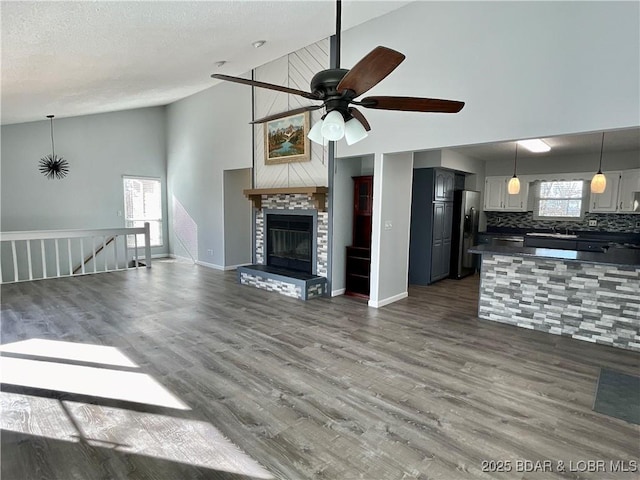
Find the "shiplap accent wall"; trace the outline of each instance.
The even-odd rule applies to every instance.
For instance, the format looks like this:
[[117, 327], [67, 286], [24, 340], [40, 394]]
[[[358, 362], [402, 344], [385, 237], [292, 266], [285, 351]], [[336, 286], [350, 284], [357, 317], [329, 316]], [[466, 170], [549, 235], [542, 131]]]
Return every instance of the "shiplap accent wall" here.
[[[255, 143], [255, 167], [254, 171], [256, 188], [307, 186], [328, 186], [328, 149], [311, 142], [311, 161], [272, 165], [264, 165], [264, 125], [256, 125], [254, 129]], [[254, 69], [254, 79], [261, 81], [281, 85], [309, 92], [309, 84], [314, 74], [329, 67], [329, 39], [325, 39]], [[254, 119], [297, 108], [318, 103], [298, 96], [259, 88], [254, 88]], [[324, 109], [311, 112], [310, 126], [321, 119]]]

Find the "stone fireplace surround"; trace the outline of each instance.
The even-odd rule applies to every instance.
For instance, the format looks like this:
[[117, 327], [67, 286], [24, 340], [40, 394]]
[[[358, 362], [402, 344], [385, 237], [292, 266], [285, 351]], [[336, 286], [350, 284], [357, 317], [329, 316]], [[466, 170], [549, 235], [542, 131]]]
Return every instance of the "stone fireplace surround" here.
[[[269, 193], [261, 194], [257, 200], [255, 190], [245, 191], [245, 194], [254, 200], [254, 204], [257, 208], [255, 215], [255, 265], [238, 268], [238, 279], [239, 283], [271, 291], [275, 291], [284, 295], [305, 300], [318, 296], [327, 295], [328, 254], [328, 220], [326, 192], [326, 187], [309, 187], [320, 191], [320, 195], [313, 195], [309, 193], [292, 193], [293, 188], [282, 188], [286, 193], [274, 192], [278, 189], [269, 189]], [[312, 241], [313, 258], [314, 256], [312, 275], [281, 272], [276, 270], [271, 271], [266, 265], [266, 219], [269, 214], [287, 215], [313, 215], [315, 246], [314, 250]], [[299, 190], [310, 190], [303, 187]]]

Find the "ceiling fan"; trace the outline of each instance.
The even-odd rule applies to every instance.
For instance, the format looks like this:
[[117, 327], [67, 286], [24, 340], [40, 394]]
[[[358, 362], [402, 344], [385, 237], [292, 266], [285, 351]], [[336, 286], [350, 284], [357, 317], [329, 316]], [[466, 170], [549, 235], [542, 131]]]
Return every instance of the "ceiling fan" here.
[[326, 112], [321, 121], [317, 122], [310, 131], [308, 137], [316, 143], [325, 144], [329, 141], [337, 141], [344, 137], [349, 146], [365, 138], [371, 127], [362, 113], [352, 105], [374, 109], [420, 112], [456, 113], [463, 108], [465, 102], [450, 100], [416, 97], [386, 96], [370, 96], [359, 100], [355, 99], [369, 90], [389, 75], [405, 58], [404, 54], [383, 46], [378, 46], [365, 56], [350, 70], [340, 68], [341, 0], [337, 0], [336, 13], [336, 63], [338, 67], [321, 71], [314, 75], [310, 83], [310, 92], [264, 82], [219, 74], [211, 74], [212, 78], [283, 92], [322, 102], [320, 105], [311, 105], [253, 120], [251, 124], [259, 124], [296, 114], [325, 108]]

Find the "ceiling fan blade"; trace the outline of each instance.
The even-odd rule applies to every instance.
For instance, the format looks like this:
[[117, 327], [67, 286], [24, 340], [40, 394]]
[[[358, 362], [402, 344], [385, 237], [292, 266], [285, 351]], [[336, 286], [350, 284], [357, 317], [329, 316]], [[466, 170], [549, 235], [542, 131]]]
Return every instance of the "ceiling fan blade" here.
[[315, 94], [282, 86], [254, 80], [220, 74], [212, 74], [211, 78], [238, 83], [273, 90], [282, 92], [301, 96], [310, 99], [319, 99]]
[[437, 99], [413, 97], [383, 96], [373, 96], [364, 98], [361, 102], [361, 105], [366, 108], [389, 110], [411, 111], [420, 112], [453, 113], [457, 113], [464, 107], [465, 103], [460, 101]]
[[251, 124], [259, 124], [278, 119], [283, 118], [305, 112], [319, 109], [323, 107], [323, 105], [310, 105], [312, 106], [307, 106], [288, 111], [275, 114], [252, 121]]
[[364, 116], [360, 111], [355, 108], [349, 108], [349, 113], [357, 120], [362, 124], [366, 131], [370, 131], [371, 129], [370, 125]]
[[348, 90], [355, 92], [355, 96], [358, 96], [370, 89], [391, 73], [406, 57], [401, 53], [386, 47], [378, 46], [358, 62], [344, 77], [337, 86], [337, 91], [341, 92]]

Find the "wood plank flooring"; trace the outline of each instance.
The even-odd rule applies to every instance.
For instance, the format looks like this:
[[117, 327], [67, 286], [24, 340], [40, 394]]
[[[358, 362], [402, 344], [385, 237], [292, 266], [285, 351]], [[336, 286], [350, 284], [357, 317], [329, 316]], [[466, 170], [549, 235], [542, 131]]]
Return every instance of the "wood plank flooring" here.
[[[598, 460], [623, 462], [640, 461], [640, 427], [591, 411], [600, 366], [638, 375], [640, 371], [640, 354], [476, 319], [478, 277], [442, 281], [432, 286], [411, 288], [409, 298], [377, 310], [353, 298], [316, 299], [304, 302], [236, 284], [235, 274], [171, 261], [157, 261], [152, 269], [7, 285], [2, 287], [2, 345], [36, 339], [76, 343], [114, 347], [131, 360], [136, 367], [109, 364], [104, 358], [58, 358], [46, 352], [2, 353], [3, 360], [30, 367], [18, 381], [2, 384], [2, 478], [7, 480], [182, 479], [365, 479], [378, 480], [496, 478], [515, 479], [574, 479], [637, 478], [637, 473], [569, 472], [569, 462]], [[149, 389], [149, 402], [126, 397], [135, 384], [117, 394], [97, 396], [82, 390], [94, 383], [102, 385], [114, 371], [147, 376], [189, 408], [169, 408]], [[95, 382], [84, 380], [74, 392], [57, 390], [36, 375], [45, 363], [65, 371], [95, 372]], [[517, 461], [552, 460], [553, 472], [519, 471]], [[483, 471], [483, 461], [503, 461], [510, 472]], [[568, 471], [556, 472], [557, 461], [563, 461]]]

